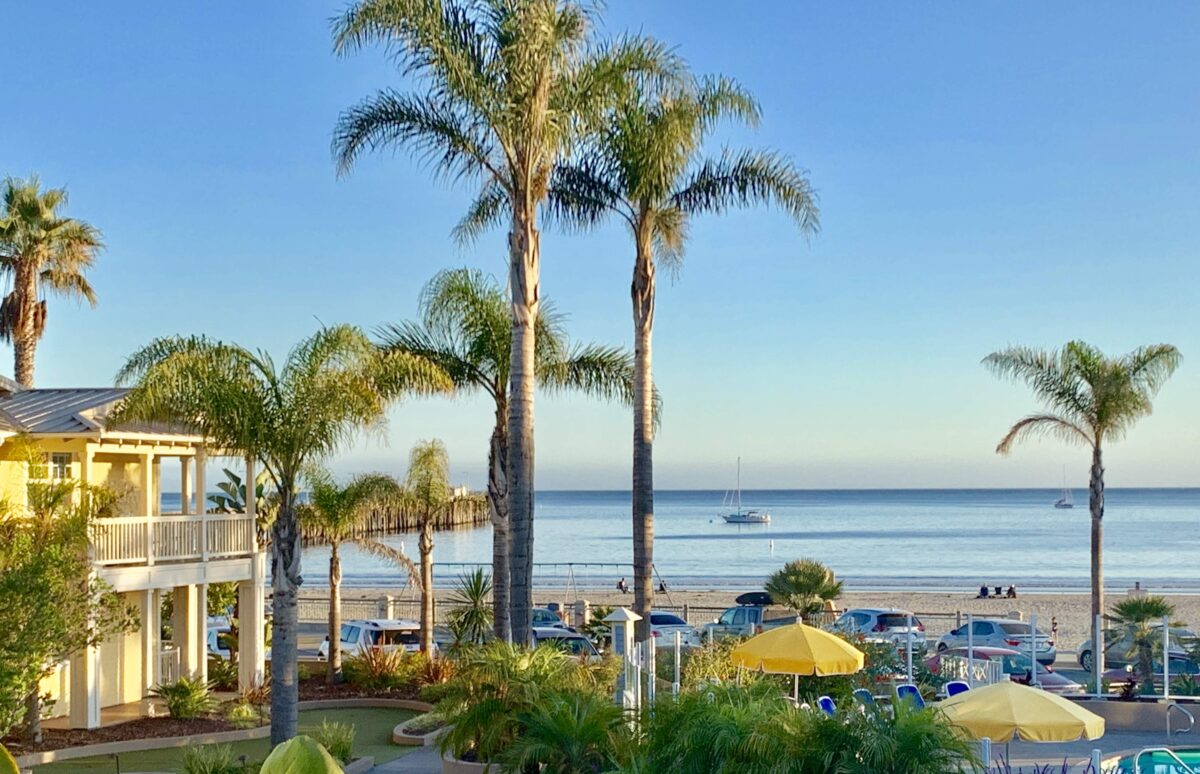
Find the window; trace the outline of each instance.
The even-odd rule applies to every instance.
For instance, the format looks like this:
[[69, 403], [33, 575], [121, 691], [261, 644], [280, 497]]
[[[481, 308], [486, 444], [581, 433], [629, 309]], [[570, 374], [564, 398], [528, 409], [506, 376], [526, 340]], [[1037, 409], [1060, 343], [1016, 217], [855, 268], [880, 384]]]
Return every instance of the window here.
[[71, 478], [71, 473], [72, 453], [65, 453], [56, 452], [48, 455], [48, 468], [46, 473], [46, 477], [53, 480], [62, 480]]
[[651, 624], [657, 626], [687, 626], [687, 623], [681, 618], [672, 614], [658, 613], [651, 613]]
[[732, 623], [735, 625], [745, 625], [747, 618], [747, 612], [745, 608], [738, 608], [735, 613]]
[[972, 632], [974, 636], [989, 635], [992, 633], [992, 625], [990, 622], [976, 621], [972, 623]]
[[[718, 623], [725, 626], [732, 625], [734, 622], [735, 613], [744, 612], [739, 609], [729, 609], [724, 612], [720, 618]], [[744, 621], [744, 614], [743, 616], [743, 623]]]
[[348, 643], [357, 643], [360, 632], [360, 627], [351, 625], [343, 625], [341, 631], [341, 641]]
[[1030, 625], [1025, 623], [1002, 623], [998, 624], [1004, 633], [1014, 635], [1028, 635], [1030, 632]]

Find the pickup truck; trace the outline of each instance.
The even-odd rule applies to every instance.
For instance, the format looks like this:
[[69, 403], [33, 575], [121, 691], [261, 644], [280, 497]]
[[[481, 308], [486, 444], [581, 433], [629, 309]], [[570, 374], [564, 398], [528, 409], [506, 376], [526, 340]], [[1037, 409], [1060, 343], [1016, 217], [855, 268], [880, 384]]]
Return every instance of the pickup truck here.
[[714, 622], [703, 625], [700, 629], [702, 640], [752, 636], [776, 627], [796, 623], [798, 619], [796, 614], [789, 615], [786, 609], [780, 607], [740, 604], [725, 610]]

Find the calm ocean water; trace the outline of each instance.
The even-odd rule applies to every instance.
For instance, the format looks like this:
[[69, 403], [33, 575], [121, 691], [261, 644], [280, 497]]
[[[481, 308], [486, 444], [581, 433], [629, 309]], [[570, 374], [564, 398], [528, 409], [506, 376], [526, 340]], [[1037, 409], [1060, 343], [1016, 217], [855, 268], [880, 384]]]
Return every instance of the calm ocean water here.
[[[1089, 582], [1089, 516], [1086, 490], [1074, 491], [1075, 509], [1053, 509], [1058, 490], [749, 490], [742, 495], [745, 506], [771, 510], [770, 526], [727, 525], [719, 517], [723, 491], [661, 491], [656, 494], [655, 568], [669, 586], [704, 588], [752, 588], [787, 559], [812, 556], [829, 565], [851, 588], [928, 590], [1014, 583], [1028, 590], [1086, 590]], [[1123, 590], [1137, 581], [1163, 590], [1200, 590], [1200, 489], [1109, 489], [1107, 495], [1104, 538], [1106, 585]], [[550, 491], [538, 493], [535, 524], [535, 584], [545, 587], [563, 586], [572, 578], [581, 585], [608, 586], [629, 573], [632, 556], [629, 492], [614, 491]], [[485, 527], [435, 535], [434, 557], [439, 578], [446, 583], [471, 564], [491, 562], [491, 529]], [[396, 586], [403, 584], [395, 568], [350, 548], [344, 549], [344, 581], [349, 587]], [[304, 552], [306, 585], [323, 586], [329, 551], [315, 546]], [[387, 538], [392, 545], [402, 544], [416, 558], [415, 535]], [[164, 495], [164, 506], [178, 504], [178, 496]]]

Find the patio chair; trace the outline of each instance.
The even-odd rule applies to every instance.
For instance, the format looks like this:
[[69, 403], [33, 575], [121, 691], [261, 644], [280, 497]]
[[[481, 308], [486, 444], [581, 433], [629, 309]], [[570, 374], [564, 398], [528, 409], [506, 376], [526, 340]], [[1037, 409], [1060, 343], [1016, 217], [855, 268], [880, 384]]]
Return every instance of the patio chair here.
[[967, 682], [959, 680], [953, 680], [945, 684], [944, 688], [945, 694], [947, 698], [952, 697], [956, 695], [970, 690], [971, 686]]
[[876, 702], [874, 697], [868, 689], [862, 688], [857, 688], [852, 693], [853, 698], [862, 706], [876, 706]]
[[831, 717], [835, 716], [836, 712], [836, 706], [832, 698], [826, 695], [818, 697], [817, 704], [818, 708], [827, 715]]
[[896, 686], [896, 696], [898, 701], [910, 702], [913, 707], [917, 709], [924, 709], [926, 705], [917, 686], [909, 683]]

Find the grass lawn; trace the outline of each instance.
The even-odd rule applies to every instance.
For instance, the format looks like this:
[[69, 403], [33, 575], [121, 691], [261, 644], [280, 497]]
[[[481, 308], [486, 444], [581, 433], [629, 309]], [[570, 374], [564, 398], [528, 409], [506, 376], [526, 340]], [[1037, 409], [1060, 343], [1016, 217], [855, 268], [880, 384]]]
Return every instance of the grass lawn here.
[[[299, 729], [301, 733], [320, 724], [324, 720], [351, 724], [356, 728], [355, 756], [374, 756], [377, 763], [386, 762], [415, 749], [392, 744], [391, 737], [394, 727], [414, 716], [414, 712], [408, 710], [379, 708], [354, 708], [304, 711], [299, 714]], [[120, 754], [119, 772], [151, 771], [168, 772], [183, 772], [182, 761], [185, 748], [166, 749]], [[39, 766], [34, 769], [35, 774], [105, 774], [118, 772], [117, 761], [109, 756], [77, 759]], [[269, 751], [269, 741], [264, 739], [231, 743], [235, 756], [245, 755], [249, 761], [261, 762]]]

